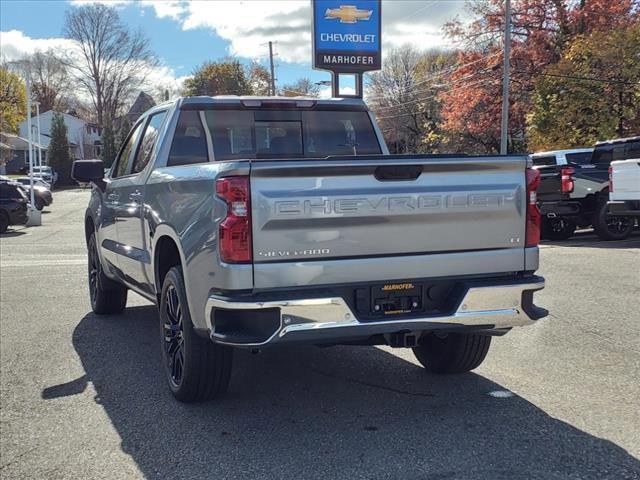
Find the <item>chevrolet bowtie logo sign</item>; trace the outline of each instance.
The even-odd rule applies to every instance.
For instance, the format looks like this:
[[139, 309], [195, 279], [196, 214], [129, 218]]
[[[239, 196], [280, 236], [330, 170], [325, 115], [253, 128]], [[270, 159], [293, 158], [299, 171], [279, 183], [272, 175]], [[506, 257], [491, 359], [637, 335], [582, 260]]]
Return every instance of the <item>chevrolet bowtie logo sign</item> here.
[[382, 0], [312, 0], [313, 28], [313, 65], [315, 69], [327, 70], [337, 74], [359, 74], [369, 71], [381, 70], [381, 8]]
[[362, 10], [352, 5], [342, 5], [336, 9], [327, 9], [325, 13], [325, 19], [339, 19], [340, 23], [353, 24], [357, 23], [359, 21], [369, 21], [374, 10]]

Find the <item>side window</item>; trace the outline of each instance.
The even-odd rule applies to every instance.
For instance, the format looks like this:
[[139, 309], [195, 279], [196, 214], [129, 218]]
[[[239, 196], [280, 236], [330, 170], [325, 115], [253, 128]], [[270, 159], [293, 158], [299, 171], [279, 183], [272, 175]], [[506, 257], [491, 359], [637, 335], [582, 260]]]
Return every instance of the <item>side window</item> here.
[[620, 160], [624, 160], [625, 158], [625, 144], [622, 144], [614, 146], [612, 156], [612, 161]]
[[182, 111], [178, 120], [168, 159], [167, 166], [175, 166], [202, 163], [209, 162], [206, 135], [198, 111]]
[[612, 158], [613, 146], [607, 144], [601, 145], [595, 147], [592, 158], [591, 163], [596, 164], [607, 164], [611, 162]]
[[127, 174], [127, 169], [131, 155], [132, 155], [133, 149], [136, 144], [143, 125], [143, 123], [139, 123], [132, 131], [127, 139], [124, 147], [123, 147], [117, 160], [117, 164], [113, 170], [112, 178], [120, 177]]
[[154, 146], [158, 138], [160, 130], [166, 114], [166, 110], [152, 115], [146, 126], [141, 142], [135, 157], [133, 167], [131, 172], [135, 174], [142, 171], [150, 161]]
[[565, 155], [569, 164], [578, 165], [584, 165], [590, 163], [592, 152], [583, 152], [579, 153], [570, 153]]
[[636, 141], [629, 142], [627, 145], [628, 150], [627, 151], [626, 155], [626, 159], [640, 159], [640, 140], [634, 140]]
[[546, 155], [548, 156], [533, 157], [533, 162], [534, 166], [541, 166], [556, 165], [556, 159], [555, 155]]

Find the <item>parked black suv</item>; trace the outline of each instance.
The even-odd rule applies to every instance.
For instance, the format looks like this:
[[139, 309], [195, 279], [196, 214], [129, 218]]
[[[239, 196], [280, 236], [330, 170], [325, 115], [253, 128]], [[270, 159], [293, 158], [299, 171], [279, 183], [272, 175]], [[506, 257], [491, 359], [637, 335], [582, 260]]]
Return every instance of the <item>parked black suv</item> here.
[[27, 220], [27, 209], [28, 201], [24, 192], [17, 182], [0, 181], [0, 233], [4, 233], [10, 225], [26, 224]]

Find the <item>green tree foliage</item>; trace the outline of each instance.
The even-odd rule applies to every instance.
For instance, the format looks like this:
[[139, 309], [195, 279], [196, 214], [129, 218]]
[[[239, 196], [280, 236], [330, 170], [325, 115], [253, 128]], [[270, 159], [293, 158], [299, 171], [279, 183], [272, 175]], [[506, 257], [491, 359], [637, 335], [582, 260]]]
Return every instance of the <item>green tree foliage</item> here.
[[266, 96], [270, 94], [270, 71], [263, 66], [255, 62], [254, 62], [246, 68], [246, 74], [248, 78], [251, 89], [251, 94], [255, 95]]
[[63, 185], [72, 183], [71, 175], [72, 159], [70, 154], [69, 145], [67, 134], [67, 128], [64, 120], [64, 116], [60, 113], [55, 113], [52, 119], [51, 130], [51, 139], [48, 152], [49, 163], [52, 168], [58, 172], [58, 182]]
[[628, 28], [593, 32], [589, 35], [576, 37], [567, 48], [559, 62], [547, 68], [536, 80], [533, 101], [533, 109], [529, 117], [531, 145], [537, 149], [566, 148], [570, 146], [591, 145], [599, 140], [634, 135], [640, 132], [640, 46], [640, 25], [636, 24]]
[[113, 123], [110, 118], [106, 117], [104, 121], [104, 125], [101, 136], [102, 146], [102, 157], [105, 167], [110, 167], [112, 164], [117, 154], [116, 145], [117, 138], [114, 130]]
[[253, 89], [247, 71], [239, 61], [234, 59], [225, 59], [219, 62], [206, 62], [194, 72], [193, 76], [185, 81], [185, 95], [190, 96], [207, 95], [211, 96], [220, 95], [249, 95], [253, 94]]
[[319, 86], [307, 77], [301, 78], [294, 82], [290, 84], [284, 85], [281, 89], [281, 95], [289, 97], [303, 96], [312, 97], [317, 97], [319, 93]]
[[[597, 32], [614, 32], [638, 23], [640, 17], [637, 0], [512, 0], [511, 55], [509, 110], [509, 152], [528, 152], [527, 116], [532, 110], [536, 78], [548, 67], [560, 61], [568, 47], [576, 37]], [[446, 80], [448, 87], [441, 92], [443, 122], [442, 127], [452, 139], [463, 151], [482, 153], [499, 151], [500, 139], [502, 98], [501, 94], [505, 8], [505, 0], [471, 0], [467, 2], [469, 20], [458, 19], [445, 25], [445, 31], [461, 48], [458, 61], [459, 65]], [[600, 70], [599, 75], [608, 74]]]
[[23, 80], [16, 74], [11, 72], [4, 68], [0, 67], [0, 132], [18, 133], [18, 124], [26, 118], [27, 105], [26, 94], [26, 88]]

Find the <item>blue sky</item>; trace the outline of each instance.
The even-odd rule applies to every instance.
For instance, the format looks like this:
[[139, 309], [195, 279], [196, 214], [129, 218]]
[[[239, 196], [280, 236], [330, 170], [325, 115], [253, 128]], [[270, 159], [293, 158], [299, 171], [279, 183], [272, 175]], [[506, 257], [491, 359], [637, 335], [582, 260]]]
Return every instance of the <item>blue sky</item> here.
[[[124, 22], [135, 29], [141, 28], [151, 41], [151, 46], [164, 67], [157, 75], [175, 79], [187, 76], [204, 61], [219, 59], [231, 53], [239, 57], [244, 63], [255, 59], [267, 67], [268, 62], [266, 41], [276, 41], [276, 74], [279, 86], [301, 77], [309, 77], [316, 81], [328, 79], [329, 73], [312, 70], [310, 64], [310, 17], [309, 0], [268, 1], [264, 0], [189, 2], [182, 0], [111, 0], [110, 4], [117, 8]], [[0, 44], [4, 58], [10, 58], [48, 47], [65, 48], [62, 38], [65, 11], [95, 0], [1, 0], [0, 5]], [[383, 2], [383, 51], [405, 43], [410, 43], [421, 49], [446, 45], [446, 40], [441, 33], [441, 24], [462, 12], [463, 2], [454, 0], [440, 1], [428, 0], [384, 1]]]

